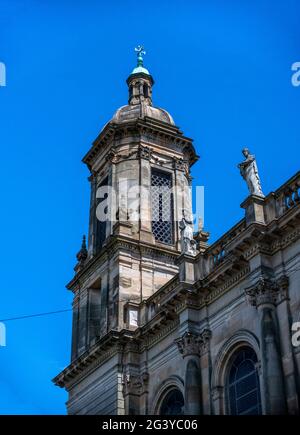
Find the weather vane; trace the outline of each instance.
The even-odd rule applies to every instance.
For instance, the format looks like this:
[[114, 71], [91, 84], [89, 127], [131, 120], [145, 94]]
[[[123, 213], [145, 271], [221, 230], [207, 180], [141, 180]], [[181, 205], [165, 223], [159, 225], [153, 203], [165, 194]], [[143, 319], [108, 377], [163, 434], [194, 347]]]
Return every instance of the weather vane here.
[[143, 66], [143, 55], [147, 54], [146, 53], [146, 51], [145, 51], [143, 46], [142, 45], [138, 45], [135, 49], [135, 52], [137, 52], [137, 62], [138, 66]]

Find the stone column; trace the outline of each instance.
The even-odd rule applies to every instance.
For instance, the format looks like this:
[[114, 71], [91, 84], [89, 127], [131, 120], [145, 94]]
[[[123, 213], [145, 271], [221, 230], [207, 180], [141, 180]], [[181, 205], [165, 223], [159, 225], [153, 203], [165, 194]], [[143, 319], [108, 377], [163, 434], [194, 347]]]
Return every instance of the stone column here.
[[202, 383], [202, 392], [203, 414], [205, 415], [209, 415], [212, 413], [212, 409], [211, 402], [212, 404], [211, 389], [211, 360], [210, 347], [211, 331], [208, 329], [204, 329], [200, 335], [200, 363]]
[[93, 174], [89, 177], [89, 180], [91, 184], [90, 205], [89, 229], [88, 236], [88, 256], [90, 257], [94, 255], [95, 254], [96, 246], [95, 242], [96, 226], [96, 195], [97, 177], [95, 173], [91, 173]]
[[145, 242], [152, 243], [154, 242], [154, 238], [152, 232], [152, 218], [151, 195], [151, 167], [150, 163], [151, 153], [151, 148], [141, 145], [139, 149], [140, 163], [140, 239]]
[[125, 405], [125, 411], [126, 415], [141, 415], [141, 410], [146, 408], [145, 404], [147, 400], [148, 390], [148, 373], [144, 372], [146, 373], [140, 374], [125, 374], [123, 383], [124, 387], [123, 391], [124, 395]]
[[113, 228], [116, 223], [117, 203], [117, 190], [116, 167], [116, 152], [113, 148], [108, 155], [106, 159], [110, 164], [108, 175], [108, 185], [110, 188], [108, 199], [109, 215], [109, 220], [106, 226], [106, 237], [109, 237], [113, 232]]
[[178, 250], [181, 250], [181, 243], [179, 223], [181, 221], [184, 207], [184, 200], [183, 198], [185, 182], [184, 177], [184, 163], [182, 159], [174, 158], [173, 157], [174, 175], [174, 217], [174, 226], [176, 246]]
[[101, 281], [101, 285], [100, 306], [100, 335], [101, 337], [107, 333], [108, 327], [108, 302], [109, 282], [108, 273], [106, 273], [103, 277]]
[[77, 291], [76, 293], [73, 302], [72, 323], [72, 336], [71, 355], [71, 359], [72, 361], [76, 359], [77, 358], [78, 348], [78, 336], [79, 316], [79, 296]]
[[289, 414], [298, 414], [299, 406], [299, 400], [297, 392], [296, 374], [296, 370], [291, 339], [291, 318], [288, 291], [289, 281], [287, 276], [282, 276], [276, 283], [278, 287], [277, 308], [277, 314], [279, 327], [282, 361], [284, 376], [288, 410]]
[[139, 347], [137, 342], [131, 341], [126, 344], [124, 348], [123, 373], [123, 392], [125, 404], [125, 415], [140, 415], [142, 410], [147, 409], [148, 383], [149, 376], [146, 370], [142, 371], [140, 365]]
[[286, 413], [286, 401], [280, 350], [279, 335], [275, 305], [277, 294], [277, 288], [272, 280], [261, 276], [257, 283], [253, 287], [246, 289], [246, 294], [250, 303], [257, 308], [259, 320], [260, 328], [261, 360], [262, 380], [263, 391], [261, 391], [263, 412], [271, 415], [282, 414]]
[[200, 363], [199, 357], [200, 353], [199, 344], [199, 335], [191, 332], [185, 332], [182, 337], [176, 340], [178, 348], [184, 359], [185, 363], [185, 376], [184, 411], [185, 415], [198, 415], [202, 414], [201, 380]]
[[208, 344], [211, 334], [209, 330], [205, 329], [201, 334], [186, 331], [182, 337], [176, 340], [179, 350], [185, 361], [185, 415], [191, 415], [210, 414], [210, 363], [209, 348]]
[[86, 349], [87, 344], [88, 326], [88, 298], [87, 289], [80, 289], [79, 300], [79, 305], [78, 338], [78, 345], [77, 349], [78, 355], [82, 354]]
[[212, 389], [211, 393], [212, 405], [212, 413], [215, 415], [224, 415], [224, 387], [222, 386], [217, 386]]

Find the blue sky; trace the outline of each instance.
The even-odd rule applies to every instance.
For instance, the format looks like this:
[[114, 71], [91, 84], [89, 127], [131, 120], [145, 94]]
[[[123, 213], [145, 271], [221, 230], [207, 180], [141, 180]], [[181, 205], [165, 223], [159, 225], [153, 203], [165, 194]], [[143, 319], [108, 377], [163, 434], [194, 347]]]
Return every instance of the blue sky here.
[[[76, 252], [80, 246], [82, 234], [87, 232], [89, 198], [88, 171], [81, 162], [93, 139], [119, 106], [127, 104], [126, 78], [136, 63], [133, 48], [140, 42], [146, 46], [145, 66], [151, 71], [156, 83], [153, 90], [154, 104], [167, 109], [187, 136], [192, 137], [201, 160], [193, 167], [194, 185], [205, 185], [205, 225], [213, 241], [244, 216], [239, 205], [248, 194], [235, 165], [242, 159], [241, 148], [247, 145], [256, 155], [265, 194], [276, 188], [299, 169], [299, 109], [300, 87], [291, 86], [291, 65], [300, 59], [300, 4], [299, 0], [183, 1], [132, 1], [0, 0], [0, 61], [5, 63], [7, 71], [7, 87], [0, 87], [1, 201], [1, 295], [0, 318], [70, 308], [72, 296], [63, 286], [72, 278]], [[7, 347], [0, 347], [0, 413], [44, 414], [65, 413], [66, 392], [51, 385], [51, 378], [69, 363], [71, 330], [71, 313], [63, 313], [52, 316], [7, 322]]]

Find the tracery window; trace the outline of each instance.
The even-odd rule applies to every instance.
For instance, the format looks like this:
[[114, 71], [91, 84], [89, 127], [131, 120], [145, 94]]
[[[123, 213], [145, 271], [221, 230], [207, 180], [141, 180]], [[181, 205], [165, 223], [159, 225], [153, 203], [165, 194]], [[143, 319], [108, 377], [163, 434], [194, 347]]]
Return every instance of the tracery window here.
[[236, 354], [231, 364], [231, 367], [228, 376], [228, 386], [229, 412], [232, 415], [254, 415], [261, 414], [261, 400], [259, 379], [256, 364], [257, 366], [257, 356], [253, 349], [248, 347], [244, 347]]

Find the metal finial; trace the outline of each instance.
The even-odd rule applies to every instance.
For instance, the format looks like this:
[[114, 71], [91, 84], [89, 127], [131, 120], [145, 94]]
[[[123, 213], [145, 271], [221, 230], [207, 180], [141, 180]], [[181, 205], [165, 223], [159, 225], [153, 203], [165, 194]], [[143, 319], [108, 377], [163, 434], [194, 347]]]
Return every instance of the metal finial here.
[[143, 66], [143, 55], [147, 54], [142, 45], [138, 45], [135, 49], [135, 52], [137, 52], [137, 65], [138, 67]]

